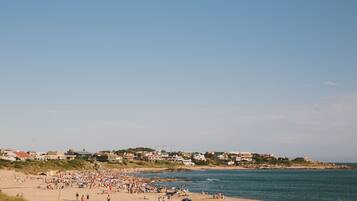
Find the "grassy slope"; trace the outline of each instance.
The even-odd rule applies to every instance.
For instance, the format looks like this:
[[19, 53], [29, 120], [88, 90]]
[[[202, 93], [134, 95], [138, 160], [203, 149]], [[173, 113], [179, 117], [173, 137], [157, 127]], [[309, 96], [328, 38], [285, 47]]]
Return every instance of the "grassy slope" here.
[[103, 166], [107, 168], [172, 168], [177, 167], [180, 165], [178, 164], [166, 161], [146, 162], [148, 161], [127, 161], [122, 164], [114, 163], [103, 163]]
[[[92, 163], [87, 161], [81, 160], [60, 160], [38, 161], [17, 161], [13, 162], [2, 160], [0, 160], [0, 168], [11, 169], [29, 174], [37, 174], [41, 172], [45, 172], [51, 170], [83, 170], [94, 169], [96, 166]], [[159, 161], [155, 162], [137, 161], [127, 161], [123, 163], [100, 163], [103, 167], [111, 169], [132, 168], [174, 168], [179, 165], [171, 162]]]
[[[2, 160], [0, 160], [0, 168], [11, 169], [29, 174], [37, 174], [41, 172], [46, 172], [50, 170], [86, 170], [95, 169], [96, 167], [93, 163], [83, 160], [77, 159], [75, 160], [61, 160], [39, 161], [19, 161], [13, 162]], [[126, 161], [123, 163], [100, 163], [102, 167], [110, 169], [135, 168], [162, 168], [175, 169], [181, 167], [179, 164], [166, 161], [147, 162], [147, 161]], [[301, 162], [276, 163], [270, 162], [262, 162], [260, 163], [254, 163], [242, 164], [241, 167], [251, 168], [255, 168], [264, 167], [264, 165], [277, 165], [283, 168], [292, 166], [301, 167], [312, 168], [321, 166], [330, 167], [335, 167], [328, 164], [319, 163]], [[221, 166], [223, 167], [227, 165], [215, 164], [211, 164], [211, 163], [204, 166]]]
[[82, 160], [73, 160], [69, 161], [65, 160], [61, 160], [41, 161], [19, 161], [13, 162], [2, 160], [0, 160], [0, 168], [14, 169], [18, 171], [30, 174], [36, 174], [41, 172], [45, 172], [51, 170], [74, 170], [87, 169], [94, 168], [92, 164], [86, 161]]

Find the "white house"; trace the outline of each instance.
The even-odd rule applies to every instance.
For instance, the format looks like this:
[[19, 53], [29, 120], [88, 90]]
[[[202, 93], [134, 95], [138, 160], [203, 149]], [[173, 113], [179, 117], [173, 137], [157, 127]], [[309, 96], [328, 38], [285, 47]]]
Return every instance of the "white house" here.
[[228, 154], [224, 153], [219, 155], [218, 154], [218, 159], [224, 161], [224, 160], [228, 160], [229, 158]]
[[44, 156], [46, 160], [64, 160], [66, 159], [66, 155], [65, 157], [64, 152], [56, 151], [48, 151], [46, 155]]
[[12, 161], [16, 161], [16, 155], [15, 151], [9, 150], [2, 150], [1, 152], [3, 153], [0, 155], [0, 159], [5, 160]]
[[196, 154], [194, 154], [193, 157], [194, 160], [199, 161], [206, 161], [206, 159], [204, 155], [200, 153]]
[[186, 166], [193, 166], [196, 164], [194, 163], [193, 163], [191, 159], [186, 159], [188, 160], [182, 160], [182, 163]]
[[253, 161], [253, 157], [252, 153], [248, 152], [239, 152], [238, 156], [236, 157], [236, 161], [239, 162], [249, 162]]
[[235, 164], [235, 162], [233, 161], [228, 161], [227, 164], [229, 166], [231, 166]]

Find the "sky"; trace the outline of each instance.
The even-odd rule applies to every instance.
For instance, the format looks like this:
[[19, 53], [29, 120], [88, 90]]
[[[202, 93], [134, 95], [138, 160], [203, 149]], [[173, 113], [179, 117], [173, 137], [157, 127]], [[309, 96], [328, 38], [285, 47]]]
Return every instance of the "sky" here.
[[323, 161], [357, 161], [357, 53], [357, 2], [352, 0], [266, 1], [87, 1], [6, 1], [0, 1], [0, 147], [40, 151], [49, 150], [86, 149], [92, 151], [118, 149], [139, 146], [145, 146], [157, 149], [195, 151], [247, 151], [292, 157], [307, 156]]

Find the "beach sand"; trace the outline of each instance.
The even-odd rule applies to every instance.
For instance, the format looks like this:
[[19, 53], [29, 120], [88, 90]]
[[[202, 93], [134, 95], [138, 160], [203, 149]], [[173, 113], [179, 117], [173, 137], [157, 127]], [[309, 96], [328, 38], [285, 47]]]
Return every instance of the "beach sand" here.
[[[22, 173], [17, 172], [8, 170], [0, 170], [0, 188], [3, 193], [14, 196], [18, 194], [23, 194], [23, 197], [28, 201], [75, 201], [76, 199], [75, 195], [79, 192], [80, 198], [83, 194], [85, 197], [88, 193], [90, 197], [90, 201], [107, 201], [107, 194], [101, 194], [101, 189], [97, 188], [96, 189], [78, 188], [66, 188], [62, 190], [44, 190], [37, 187], [42, 183], [42, 179], [37, 176], [25, 175]], [[123, 192], [110, 193], [111, 201], [158, 201], [158, 197], [164, 195], [159, 193], [151, 193], [131, 194]], [[211, 195], [205, 195], [198, 193], [189, 193], [189, 197], [194, 201], [217, 201], [217, 199], [213, 199]], [[224, 201], [251, 201], [253, 200], [239, 198], [225, 197]], [[172, 201], [181, 201], [184, 197], [173, 196]]]

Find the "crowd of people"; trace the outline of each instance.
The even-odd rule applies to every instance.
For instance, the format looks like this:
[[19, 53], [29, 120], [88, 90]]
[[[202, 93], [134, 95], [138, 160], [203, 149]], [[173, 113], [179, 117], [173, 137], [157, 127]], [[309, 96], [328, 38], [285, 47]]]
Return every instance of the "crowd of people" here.
[[101, 171], [72, 171], [60, 172], [52, 176], [46, 177], [45, 176], [43, 185], [40, 185], [39, 188], [52, 189], [62, 189], [67, 187], [90, 188], [88, 189], [97, 188], [101, 189], [103, 194], [105, 193], [118, 192], [139, 193], [152, 192], [162, 192], [166, 189], [163, 187], [159, 187], [154, 185], [150, 185], [150, 181], [146, 178], [142, 178], [126, 174], [118, 171], [103, 170]]
[[[158, 201], [165, 201], [165, 198], [170, 201], [172, 196], [176, 195], [181, 196], [187, 196], [187, 190], [183, 189], [169, 189], [164, 186], [153, 185], [150, 179], [138, 177], [133, 175], [126, 172], [115, 171], [109, 170], [99, 170], [97, 171], [62, 171], [50, 176], [44, 176], [42, 184], [37, 187], [40, 188], [49, 190], [71, 188], [77, 188], [98, 189], [98, 194], [108, 194], [107, 201], [110, 201], [110, 194], [116, 192], [125, 192], [133, 194], [144, 193], [150, 192], [153, 193], [163, 193], [167, 196], [159, 196]], [[89, 201], [89, 194], [80, 196], [77, 192], [76, 197], [76, 201]]]
[[[43, 176], [22, 176], [14, 175], [14, 181], [19, 184], [26, 182], [26, 180], [40, 180], [42, 181], [38, 188], [49, 190], [71, 188], [97, 189], [96, 194], [103, 194], [107, 195], [107, 201], [111, 200], [110, 194], [116, 192], [124, 192], [132, 194], [147, 193], [161, 193], [158, 198], [158, 201], [170, 201], [173, 196], [186, 197], [184, 200], [188, 200], [188, 190], [184, 188], [168, 188], [163, 186], [156, 185], [157, 179], [149, 179], [136, 176], [130, 172], [109, 170], [103, 170], [92, 171], [61, 171], [51, 174], [40, 174]], [[90, 201], [90, 194], [84, 194], [80, 195], [76, 192], [75, 199], [77, 201]], [[221, 193], [213, 194], [213, 199], [224, 199], [224, 195]], [[23, 193], [18, 193], [16, 197], [23, 197]], [[144, 200], [148, 198], [144, 195]], [[203, 191], [202, 194], [206, 194]]]

